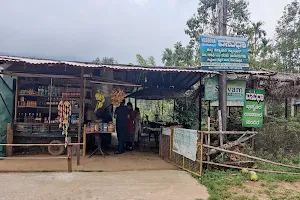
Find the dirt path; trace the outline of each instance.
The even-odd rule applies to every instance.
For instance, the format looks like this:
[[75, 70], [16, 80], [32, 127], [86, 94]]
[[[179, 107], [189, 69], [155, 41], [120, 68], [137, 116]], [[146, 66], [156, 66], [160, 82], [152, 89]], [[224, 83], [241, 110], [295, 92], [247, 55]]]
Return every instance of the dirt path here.
[[208, 199], [208, 194], [205, 187], [201, 185], [187, 173], [182, 171], [164, 170], [162, 171], [147, 171], [125, 172], [77, 173], [24, 173], [10, 173], [0, 174], [0, 180], [2, 193], [0, 196], [0, 200], [14, 199], [31, 200], [118, 200], [157, 200], [161, 199], [168, 200], [185, 200]]
[[[177, 168], [163, 160], [156, 154], [152, 153], [142, 152], [128, 152], [121, 155], [117, 155], [111, 154], [104, 158], [100, 155], [96, 155], [90, 158], [86, 157], [81, 157], [81, 165], [77, 166], [75, 157], [73, 157], [73, 171], [101, 171], [105, 172], [120, 171], [150, 170], [168, 170], [177, 169]], [[24, 160], [27, 156], [21, 156], [22, 160], [0, 160], [0, 172], [34, 172], [53, 171], [58, 172], [67, 171], [67, 160], [65, 159], [34, 160]], [[40, 155], [35, 156], [40, 158]], [[48, 155], [42, 155], [44, 157]]]

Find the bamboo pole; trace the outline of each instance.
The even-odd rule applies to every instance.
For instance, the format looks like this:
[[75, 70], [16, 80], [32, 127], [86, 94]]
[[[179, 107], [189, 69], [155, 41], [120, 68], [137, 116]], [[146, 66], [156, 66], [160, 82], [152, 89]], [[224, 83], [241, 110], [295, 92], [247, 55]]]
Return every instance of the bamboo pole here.
[[69, 157], [1, 157], [0, 160], [42, 160], [57, 159], [66, 159]]
[[68, 173], [71, 173], [72, 171], [72, 146], [70, 145], [71, 143], [71, 137], [68, 137], [67, 140], [67, 154], [68, 160], [67, 158], [68, 169]]
[[239, 153], [237, 152], [224, 149], [218, 147], [214, 147], [209, 145], [202, 145], [207, 148], [216, 149], [216, 150], [224, 152], [238, 155], [246, 157], [252, 159], [257, 160], [271, 164], [285, 167], [296, 169], [300, 169], [300, 167], [289, 165], [279, 163], [275, 162], [260, 158], [254, 156], [246, 155], [248, 154]]
[[[255, 131], [224, 131], [221, 133], [226, 134], [237, 134], [235, 135], [242, 134], [240, 135], [245, 134], [256, 134], [259, 132]], [[205, 134], [220, 134], [220, 131], [199, 131], [197, 132], [201, 132]]]
[[[284, 174], [299, 175], [300, 175], [300, 173], [288, 172], [279, 171], [265, 170], [258, 169], [246, 168], [247, 169], [251, 171], [253, 171], [265, 173], [271, 173]], [[244, 169], [241, 167], [230, 165], [224, 164], [212, 162], [203, 161], [203, 163], [210, 164], [210, 165], [214, 165], [224, 167], [236, 169]]]

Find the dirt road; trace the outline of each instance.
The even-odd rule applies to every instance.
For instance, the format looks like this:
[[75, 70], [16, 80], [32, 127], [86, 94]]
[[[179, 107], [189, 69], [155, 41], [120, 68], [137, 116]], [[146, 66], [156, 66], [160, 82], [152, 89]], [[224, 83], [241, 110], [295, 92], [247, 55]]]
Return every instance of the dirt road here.
[[[94, 156], [90, 158], [86, 157], [81, 157], [81, 165], [77, 166], [76, 161], [76, 157], [73, 157], [73, 171], [93, 171], [97, 172], [99, 171], [108, 172], [125, 171], [148, 170], [168, 170], [177, 169], [177, 168], [161, 159], [157, 154], [150, 153], [144, 152], [126, 152], [125, 154], [119, 155], [110, 154], [104, 158], [99, 155]], [[0, 172], [43, 172], [47, 171], [62, 172], [67, 171], [67, 159], [58, 159], [38, 160], [26, 159], [26, 156], [20, 156], [21, 160], [0, 160]], [[35, 157], [34, 155], [29, 157]], [[12, 158], [18, 158], [17, 156]], [[40, 155], [35, 156], [39, 157]]]
[[162, 171], [109, 172], [75, 173], [7, 173], [0, 174], [1, 192], [0, 199], [3, 200], [11, 199], [20, 200], [93, 200], [177, 200], [185, 200], [208, 199], [208, 194], [205, 187], [200, 185], [195, 179], [185, 172], [172, 170], [164, 170]]

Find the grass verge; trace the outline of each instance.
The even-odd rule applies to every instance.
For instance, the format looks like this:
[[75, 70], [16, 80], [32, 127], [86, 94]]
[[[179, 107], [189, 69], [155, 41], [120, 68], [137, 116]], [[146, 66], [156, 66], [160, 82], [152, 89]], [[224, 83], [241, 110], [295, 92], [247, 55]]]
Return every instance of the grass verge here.
[[[289, 199], [291, 200], [296, 199], [300, 199], [300, 175], [276, 174], [257, 173], [259, 178], [259, 182], [251, 182], [249, 179], [249, 175], [242, 174], [239, 170], [223, 170], [211, 169], [209, 170], [205, 170], [202, 177], [199, 178], [200, 183], [206, 186], [210, 195], [209, 200], [255, 200], [264, 199], [263, 197], [270, 199]], [[300, 172], [300, 170], [294, 169], [289, 169], [285, 167], [276, 166], [262, 163], [257, 163], [259, 169], [282, 171]], [[299, 165], [299, 163], [290, 163], [285, 160], [286, 162], [281, 163]], [[291, 160], [299, 160], [298, 158], [294, 158]]]

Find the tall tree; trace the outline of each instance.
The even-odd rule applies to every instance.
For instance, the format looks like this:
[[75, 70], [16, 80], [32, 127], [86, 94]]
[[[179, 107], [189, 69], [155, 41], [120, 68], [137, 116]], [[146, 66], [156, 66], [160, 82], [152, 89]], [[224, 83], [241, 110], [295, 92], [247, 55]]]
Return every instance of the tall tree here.
[[300, 63], [300, 9], [300, 5], [298, 1], [294, 0], [293, 2], [287, 5], [284, 9], [283, 15], [278, 22], [276, 29], [276, 44], [277, 50], [280, 56], [285, 67], [285, 71], [293, 72], [294, 71], [299, 71]]
[[[218, 4], [219, 0], [199, 0], [198, 8], [197, 13], [192, 16], [186, 23], [187, 27], [184, 32], [190, 36], [190, 44], [197, 48], [199, 41], [200, 34], [205, 34], [218, 35]], [[228, 11], [227, 22], [228, 26], [227, 35], [234, 36], [245, 36], [249, 22], [249, 16], [250, 14], [248, 8], [249, 4], [247, 0], [228, 0]]]
[[137, 63], [140, 65], [145, 66], [154, 66], [156, 65], [155, 58], [152, 56], [151, 55], [148, 59], [144, 59], [143, 56], [139, 55], [141, 54], [136, 54]]
[[250, 33], [250, 36], [253, 36], [253, 40], [254, 40], [253, 45], [253, 49], [254, 53], [253, 51], [255, 58], [258, 54], [258, 49], [259, 45], [258, 44], [260, 39], [261, 39], [267, 35], [266, 31], [262, 29], [262, 27], [264, 23], [261, 21], [259, 21], [255, 23], [253, 21], [251, 24], [251, 28], [250, 28], [252, 33]]
[[93, 63], [100, 64], [118, 64], [117, 60], [116, 60], [112, 57], [103, 57], [101, 60], [98, 56], [96, 59], [92, 61]]
[[166, 66], [192, 66], [194, 62], [193, 63], [194, 52], [191, 45], [187, 45], [186, 47], [183, 46], [181, 42], [178, 42], [174, 44], [174, 46], [173, 50], [169, 48], [166, 48], [163, 53], [162, 61], [165, 65]]

